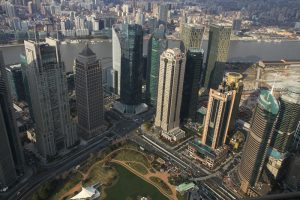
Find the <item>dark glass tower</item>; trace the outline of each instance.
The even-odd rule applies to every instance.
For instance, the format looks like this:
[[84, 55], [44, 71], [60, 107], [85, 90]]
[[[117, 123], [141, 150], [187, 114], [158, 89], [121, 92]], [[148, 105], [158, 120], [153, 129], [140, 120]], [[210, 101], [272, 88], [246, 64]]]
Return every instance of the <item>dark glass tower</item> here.
[[283, 94], [280, 98], [280, 110], [278, 115], [278, 119], [275, 128], [272, 144], [271, 146], [281, 153], [285, 153], [288, 149], [295, 132], [300, 119], [300, 88], [293, 87], [289, 87], [288, 91]]
[[2, 53], [0, 51], [0, 183], [4, 185], [9, 185], [13, 184], [17, 177], [17, 173], [23, 171], [23, 167], [24, 161], [23, 154], [20, 141], [18, 137], [18, 130], [16, 124], [14, 113], [12, 106], [12, 102], [11, 97], [8, 91], [7, 78], [5, 70], [3, 63]]
[[241, 183], [241, 190], [246, 193], [251, 194], [253, 187], [255, 187], [261, 175], [262, 170], [267, 156], [267, 152], [270, 145], [270, 141], [272, 137], [279, 109], [279, 105], [277, 101], [270, 91], [263, 90], [260, 95], [255, 109], [253, 115], [250, 125], [250, 131], [247, 137], [244, 147], [240, 165], [238, 169], [238, 173]]
[[151, 37], [149, 41], [148, 54], [148, 61], [147, 66], [148, 64], [147, 71], [147, 85], [146, 90], [147, 100], [149, 104], [155, 107], [156, 106], [157, 98], [158, 77], [160, 62], [160, 56], [162, 53], [167, 47], [167, 41], [163, 29], [156, 29]]
[[195, 120], [196, 116], [198, 98], [198, 94], [200, 86], [200, 81], [202, 72], [203, 56], [203, 52], [201, 49], [197, 48], [190, 48], [187, 52], [187, 57], [186, 64], [184, 81], [182, 99], [181, 109], [181, 113], [180, 116], [181, 120], [188, 118]]
[[121, 53], [121, 89], [120, 93], [121, 103], [128, 105], [137, 105], [141, 103], [142, 91], [142, 63], [143, 41], [143, 35], [142, 26], [135, 24], [123, 24], [122, 29], [120, 33]]

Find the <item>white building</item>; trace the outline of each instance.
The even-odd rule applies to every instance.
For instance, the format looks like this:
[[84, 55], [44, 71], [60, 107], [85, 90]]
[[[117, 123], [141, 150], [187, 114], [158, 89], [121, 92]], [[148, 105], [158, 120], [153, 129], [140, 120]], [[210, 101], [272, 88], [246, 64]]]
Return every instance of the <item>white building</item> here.
[[60, 44], [57, 40], [46, 38], [45, 42], [24, 41], [27, 64], [25, 71], [28, 81], [30, 97], [32, 105], [33, 116], [35, 121], [35, 125], [37, 145], [40, 154], [45, 158], [49, 156], [51, 157], [63, 152], [74, 145], [77, 140], [77, 137], [75, 125], [71, 118], [69, 104], [67, 85], [64, 68], [64, 65], [61, 60], [60, 51]]
[[94, 200], [99, 198], [100, 196], [100, 192], [96, 189], [93, 187], [85, 187], [87, 188], [82, 187], [81, 193], [80, 191], [78, 194], [71, 198], [71, 200]]
[[168, 49], [161, 54], [160, 59], [160, 65], [158, 85], [157, 105], [156, 109], [155, 126], [160, 127], [164, 132], [168, 132], [175, 129], [179, 129], [180, 117], [180, 110], [181, 106], [183, 85], [185, 69], [185, 57], [181, 50], [177, 48], [172, 49]]
[[179, 129], [175, 129], [174, 131], [168, 132], [162, 132], [161, 135], [162, 137], [170, 142], [176, 142], [184, 138], [185, 138], [185, 132], [183, 130]]
[[121, 25], [120, 25], [117, 24], [112, 26], [112, 46], [113, 64], [112, 62], [113, 69], [112, 73], [113, 73], [112, 83], [108, 83], [108, 85], [112, 85], [110, 87], [114, 89], [114, 93], [120, 95], [120, 91], [121, 73], [121, 46], [120, 42], [119, 37], [118, 35], [121, 29]]

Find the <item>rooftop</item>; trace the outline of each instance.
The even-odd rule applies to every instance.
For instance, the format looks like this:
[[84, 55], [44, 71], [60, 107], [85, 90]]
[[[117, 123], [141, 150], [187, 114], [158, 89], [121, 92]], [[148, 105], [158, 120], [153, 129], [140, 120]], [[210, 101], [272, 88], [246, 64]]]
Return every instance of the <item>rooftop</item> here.
[[80, 55], [88, 57], [97, 55], [89, 48], [89, 47], [88, 43], [86, 43], [85, 48], [81, 51]]
[[262, 90], [258, 100], [259, 105], [264, 109], [269, 112], [273, 114], [277, 114], [279, 110], [279, 106], [278, 102], [275, 97], [271, 94], [271, 91], [267, 90]]
[[184, 183], [177, 186], [176, 189], [178, 192], [184, 192], [189, 190], [195, 187], [195, 185], [192, 181], [191, 183]]

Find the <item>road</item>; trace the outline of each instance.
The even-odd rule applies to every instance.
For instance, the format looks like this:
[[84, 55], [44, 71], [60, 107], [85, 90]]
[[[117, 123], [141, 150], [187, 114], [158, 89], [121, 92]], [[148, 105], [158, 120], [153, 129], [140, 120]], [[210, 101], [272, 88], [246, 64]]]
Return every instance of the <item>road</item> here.
[[218, 177], [219, 173], [215, 173], [213, 174], [209, 173], [199, 165], [186, 158], [183, 154], [174, 149], [169, 148], [161, 142], [155, 141], [147, 135], [148, 136], [142, 135], [139, 136], [136, 132], [144, 121], [152, 120], [153, 114], [153, 110], [150, 111], [134, 117], [127, 117], [121, 116], [113, 126], [109, 130], [87, 142], [86, 146], [80, 146], [74, 151], [67, 155], [62, 159], [45, 167], [45, 171], [34, 176], [22, 185], [17, 188], [12, 189], [0, 197], [0, 199], [11, 200], [28, 200], [40, 185], [52, 179], [58, 175], [73, 168], [87, 160], [91, 153], [95, 153], [100, 151], [111, 144], [112, 141], [118, 138], [127, 138], [141, 146], [146, 150], [155, 154], [169, 161], [179, 168], [183, 170], [186, 174], [190, 174], [194, 177], [210, 177], [205, 179], [206, 180], [197, 181], [198, 189], [203, 192], [202, 196], [210, 200], [216, 200], [221, 199], [226, 200], [239, 198], [234, 194], [222, 185], [222, 178]]
[[112, 140], [117, 138], [121, 138], [132, 132], [140, 126], [145, 120], [149, 120], [153, 115], [153, 111], [151, 110], [138, 116], [137, 117], [141, 120], [134, 120], [130, 118], [126, 117], [120, 117], [120, 121], [113, 125], [109, 130], [87, 142], [87, 145], [77, 147], [77, 149], [69, 154], [65, 155], [62, 159], [57, 162], [52, 163], [44, 167], [45, 171], [35, 175], [22, 184], [15, 188], [10, 189], [8, 192], [1, 194], [0, 199], [7, 200], [25, 200], [29, 199], [36, 189], [42, 184], [62, 173], [69, 170], [85, 161], [91, 153], [95, 153], [100, 151], [111, 144]]

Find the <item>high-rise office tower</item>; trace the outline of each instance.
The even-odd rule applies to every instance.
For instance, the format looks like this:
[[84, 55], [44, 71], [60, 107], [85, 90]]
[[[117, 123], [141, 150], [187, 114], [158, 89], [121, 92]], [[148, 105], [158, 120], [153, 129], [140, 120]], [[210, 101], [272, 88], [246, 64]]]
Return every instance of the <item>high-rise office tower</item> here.
[[297, 127], [300, 117], [300, 88], [290, 86], [287, 90], [282, 92], [280, 98], [279, 96], [280, 107], [277, 120], [268, 153], [268, 158], [266, 166], [268, 170], [268, 174], [273, 176], [271, 177], [275, 179], [279, 179], [285, 173], [283, 173], [286, 168], [285, 165], [287, 164], [286, 159], [289, 155], [289, 151], [293, 151], [292, 144], [294, 137], [296, 133]]
[[166, 4], [162, 4], [160, 5], [159, 6], [158, 17], [159, 23], [166, 24], [168, 20], [168, 14], [169, 6]]
[[278, 115], [278, 119], [276, 124], [275, 127], [273, 139], [271, 146], [279, 152], [281, 153], [285, 153], [288, 149], [289, 148], [295, 133], [298, 124], [300, 119], [300, 88], [298, 87], [289, 87], [287, 91], [283, 93], [279, 100], [280, 102], [280, 109]]
[[201, 48], [202, 40], [205, 29], [205, 27], [203, 26], [191, 24], [184, 23], [182, 28], [182, 32], [180, 36], [182, 41], [183, 41], [186, 51], [190, 48]]
[[199, 48], [189, 48], [187, 52], [186, 61], [186, 65], [184, 78], [183, 91], [182, 97], [181, 112], [180, 116], [181, 120], [188, 118], [195, 120], [196, 116], [197, 106], [198, 100], [198, 96], [200, 85], [200, 81], [202, 72], [203, 56], [203, 51]]
[[237, 97], [241, 91], [240, 88], [242, 88], [242, 82], [239, 82], [234, 85], [229, 82], [223, 81], [219, 86], [218, 90], [210, 89], [208, 106], [207, 111], [202, 138], [202, 144], [205, 144], [213, 149], [216, 149], [220, 147], [225, 144], [227, 137], [231, 130], [230, 127], [233, 122], [231, 122], [235, 119], [234, 117], [236, 114], [237, 110], [235, 110], [238, 105], [240, 100]]
[[160, 56], [162, 53], [167, 47], [167, 41], [164, 32], [164, 28], [159, 28], [161, 29], [156, 29], [152, 35], [149, 41], [148, 49], [147, 78], [147, 85], [146, 89], [147, 99], [148, 103], [155, 107], [156, 106], [157, 96], [158, 78], [159, 74], [160, 62]]
[[279, 109], [279, 105], [277, 101], [270, 91], [262, 90], [260, 95], [256, 106], [254, 111], [250, 125], [250, 131], [247, 137], [244, 147], [240, 165], [238, 169], [238, 173], [241, 183], [240, 187], [242, 191], [250, 195], [258, 182], [266, 159], [267, 153], [273, 133]]
[[23, 168], [24, 161], [23, 154], [16, 124], [16, 122], [12, 105], [11, 95], [9, 93], [8, 83], [3, 60], [2, 53], [0, 50], [0, 182], [4, 187], [5, 185], [10, 186], [16, 181], [18, 172], [22, 172]]
[[146, 21], [146, 28], [149, 32], [151, 35], [154, 31], [158, 26], [158, 21], [156, 17], [148, 17]]
[[242, 20], [239, 18], [237, 18], [233, 20], [233, 24], [232, 26], [233, 28], [232, 27], [233, 31], [240, 31], [241, 30]]
[[33, 114], [35, 122], [36, 137], [38, 150], [43, 157], [52, 157], [68, 148], [72, 147], [77, 140], [76, 128], [71, 118], [70, 112], [69, 103], [64, 65], [61, 59], [59, 41], [48, 38], [47, 37], [45, 42], [24, 41], [27, 64], [26, 69], [26, 75], [28, 83]]
[[120, 95], [120, 91], [121, 75], [121, 46], [120, 39], [119, 37], [122, 26], [123, 25], [117, 24], [116, 24], [112, 26], [112, 56], [113, 54], [112, 63], [113, 67], [112, 74], [112, 82], [110, 85], [111, 90], [115, 93], [115, 94]]
[[142, 27], [145, 21], [145, 17], [143, 12], [139, 9], [140, 10], [136, 13], [135, 20], [136, 24], [142, 25]]
[[223, 25], [217, 25], [215, 24], [210, 26], [209, 35], [208, 47], [206, 63], [206, 69], [204, 87], [208, 89], [212, 88], [216, 89], [219, 84], [222, 80], [224, 71], [224, 63], [227, 61], [230, 42], [231, 28], [231, 26]]
[[78, 56], [75, 61], [75, 84], [76, 98], [78, 121], [78, 127], [79, 133], [82, 137], [87, 139], [101, 133], [103, 126], [104, 119], [103, 102], [102, 74], [102, 70], [99, 59], [98, 61], [96, 55], [87, 45]]
[[300, 121], [299, 121], [297, 126], [296, 129], [293, 140], [292, 144], [292, 148], [294, 152], [295, 151], [299, 152], [300, 150]]
[[[131, 24], [125, 23], [118, 27], [118, 29], [115, 28], [115, 36], [116, 42], [119, 42], [119, 44], [113, 44], [113, 52], [116, 53], [114, 46], [118, 47], [117, 53], [120, 53], [120, 55], [113, 54], [114, 63], [119, 65], [114, 66], [114, 82], [118, 82], [115, 85], [120, 88], [120, 102], [116, 102], [114, 105], [114, 108], [123, 113], [130, 114], [137, 114], [142, 112], [147, 109], [147, 105], [142, 103], [142, 82], [143, 78], [142, 63], [143, 39], [143, 35], [142, 26], [137, 24]], [[120, 66], [117, 62], [121, 61], [120, 62]]]
[[177, 48], [172, 49], [168, 49], [161, 54], [160, 61], [160, 65], [158, 87], [157, 104], [156, 109], [155, 126], [160, 127], [163, 131], [168, 132], [179, 127], [180, 119], [180, 111], [182, 96], [183, 85], [185, 68], [185, 57], [181, 50]]
[[143, 35], [142, 26], [135, 24], [123, 24], [120, 36], [121, 48], [121, 89], [120, 94], [121, 102], [126, 105], [133, 106], [137, 105], [141, 103], [142, 89], [142, 62], [143, 40]]
[[21, 64], [16, 64], [18, 65], [13, 65], [6, 67], [6, 71], [8, 79], [10, 90], [13, 99], [19, 101], [25, 101], [26, 99], [25, 91], [25, 87], [23, 82], [23, 78]]

